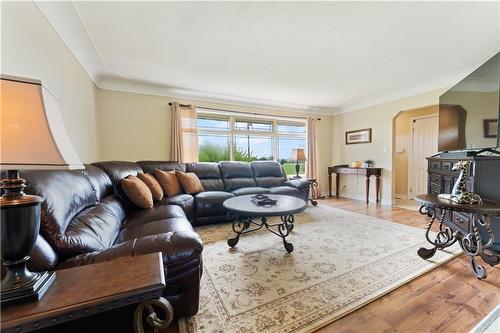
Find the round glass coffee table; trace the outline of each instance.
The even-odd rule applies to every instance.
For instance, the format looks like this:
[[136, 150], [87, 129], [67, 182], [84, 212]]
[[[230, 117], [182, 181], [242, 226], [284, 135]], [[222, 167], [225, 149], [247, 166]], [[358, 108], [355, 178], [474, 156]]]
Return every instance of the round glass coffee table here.
[[[224, 201], [223, 206], [228, 210], [229, 214], [235, 215], [232, 226], [233, 230], [237, 235], [233, 238], [229, 239], [227, 242], [230, 247], [234, 247], [238, 243], [240, 235], [256, 231], [264, 227], [270, 232], [282, 238], [285, 249], [289, 252], [293, 251], [293, 244], [286, 241], [286, 238], [293, 229], [294, 218], [294, 214], [301, 212], [306, 208], [307, 202], [301, 199], [289, 196], [268, 194], [269, 199], [277, 200], [276, 205], [263, 206], [259, 206], [252, 201], [252, 195], [244, 195], [231, 198]], [[280, 216], [282, 223], [269, 224], [267, 218], [274, 216]]]

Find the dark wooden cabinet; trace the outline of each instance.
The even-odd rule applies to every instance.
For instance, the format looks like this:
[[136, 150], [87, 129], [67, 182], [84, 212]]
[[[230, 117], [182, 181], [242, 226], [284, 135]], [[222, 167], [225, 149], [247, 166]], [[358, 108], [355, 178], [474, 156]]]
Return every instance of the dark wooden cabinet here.
[[[496, 156], [477, 156], [457, 157], [443, 156], [439, 155], [427, 158], [428, 162], [428, 194], [450, 193], [459, 174], [459, 171], [452, 171], [453, 164], [461, 160], [471, 160], [471, 165], [466, 180], [466, 186], [469, 191], [479, 194], [483, 200], [488, 200], [500, 202], [500, 157]], [[445, 212], [444, 224], [450, 227], [453, 231], [460, 230], [464, 232], [468, 232], [470, 228], [470, 224], [471, 214], [459, 212]], [[495, 237], [494, 249], [500, 250], [500, 216], [491, 217], [492, 226]], [[480, 230], [481, 233], [485, 232]]]

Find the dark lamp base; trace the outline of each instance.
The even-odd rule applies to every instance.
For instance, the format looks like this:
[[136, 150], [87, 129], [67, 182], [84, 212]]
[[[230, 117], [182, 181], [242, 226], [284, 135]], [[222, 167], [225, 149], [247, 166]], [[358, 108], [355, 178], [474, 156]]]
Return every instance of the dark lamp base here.
[[55, 272], [38, 272], [36, 273], [31, 273], [36, 275], [34, 279], [29, 283], [21, 287], [13, 288], [9, 290], [2, 290], [0, 294], [0, 306], [3, 307], [23, 303], [36, 301], [40, 300], [53, 282], [55, 278], [56, 274]]

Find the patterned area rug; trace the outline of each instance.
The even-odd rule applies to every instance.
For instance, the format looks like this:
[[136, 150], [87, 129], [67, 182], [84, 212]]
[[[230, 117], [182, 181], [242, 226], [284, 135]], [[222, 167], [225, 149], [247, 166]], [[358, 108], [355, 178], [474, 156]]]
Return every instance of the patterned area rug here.
[[320, 204], [316, 207], [310, 207], [296, 216], [294, 229], [288, 239], [294, 244], [295, 251], [289, 254], [285, 251], [281, 239], [265, 230], [242, 236], [237, 246], [231, 250], [225, 241], [233, 235], [230, 224], [202, 227], [196, 229], [207, 244], [203, 253], [204, 265], [200, 299], [200, 310], [197, 315], [179, 321], [180, 332], [219, 332], [236, 333], [259, 332], [311, 332], [355, 310], [450, 259], [460, 252], [458, 245], [439, 252], [430, 260], [424, 260], [416, 255], [419, 247], [428, 245], [424, 236], [424, 230], [406, 226]]

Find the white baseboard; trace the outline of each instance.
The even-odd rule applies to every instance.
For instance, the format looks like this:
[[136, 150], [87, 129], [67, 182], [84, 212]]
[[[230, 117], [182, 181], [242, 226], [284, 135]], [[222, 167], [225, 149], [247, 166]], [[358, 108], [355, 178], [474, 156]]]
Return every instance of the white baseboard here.
[[[366, 200], [366, 196], [362, 195], [348, 193], [344, 193], [339, 196], [341, 197], [355, 200], [364, 201]], [[382, 205], [388, 206], [392, 206], [392, 200], [382, 199], [380, 203]], [[375, 203], [375, 198], [373, 197], [369, 197], [370, 203]]]
[[394, 198], [399, 199], [407, 199], [407, 195], [403, 194], [394, 194]]

